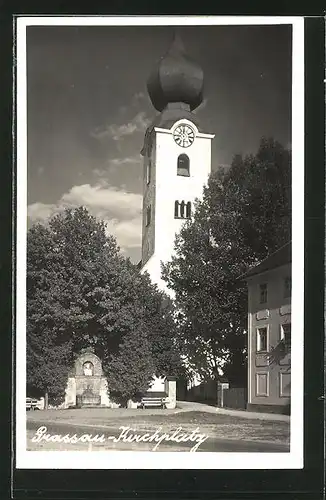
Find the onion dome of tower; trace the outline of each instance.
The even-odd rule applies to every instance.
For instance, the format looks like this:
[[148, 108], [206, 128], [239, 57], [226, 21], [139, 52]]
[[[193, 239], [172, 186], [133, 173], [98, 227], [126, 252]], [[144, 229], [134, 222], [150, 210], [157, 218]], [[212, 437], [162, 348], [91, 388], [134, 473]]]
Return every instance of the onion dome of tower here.
[[175, 35], [173, 42], [165, 56], [163, 56], [149, 77], [147, 84], [147, 89], [152, 103], [156, 110], [160, 112], [164, 110], [170, 103], [181, 103], [187, 105], [191, 111], [197, 108], [201, 103], [203, 99], [203, 89], [204, 77], [202, 68], [197, 63], [193, 61], [186, 55], [184, 47], [178, 35]]

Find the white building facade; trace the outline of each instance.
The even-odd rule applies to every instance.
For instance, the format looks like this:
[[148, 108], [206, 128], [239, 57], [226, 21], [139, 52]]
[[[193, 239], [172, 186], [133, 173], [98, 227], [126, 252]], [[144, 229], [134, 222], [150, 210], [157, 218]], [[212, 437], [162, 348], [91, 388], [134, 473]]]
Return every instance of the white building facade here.
[[247, 409], [255, 411], [269, 411], [279, 413], [289, 413], [291, 398], [291, 250], [291, 242], [272, 254], [258, 265], [250, 270], [245, 276], [248, 286], [248, 400]]

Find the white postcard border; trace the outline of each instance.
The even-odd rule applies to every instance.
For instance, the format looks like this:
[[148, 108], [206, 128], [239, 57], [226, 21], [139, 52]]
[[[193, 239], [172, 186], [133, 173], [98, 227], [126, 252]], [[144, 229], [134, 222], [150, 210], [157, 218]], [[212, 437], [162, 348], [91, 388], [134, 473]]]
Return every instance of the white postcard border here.
[[[16, 468], [31, 469], [189, 469], [299, 469], [303, 467], [303, 339], [304, 289], [304, 17], [200, 16], [69, 16], [32, 16], [30, 17], [17, 17], [17, 78], [16, 82], [17, 94], [17, 188], [16, 309], [16, 428]], [[25, 407], [26, 389], [26, 245], [27, 223], [27, 97], [26, 64], [26, 27], [39, 25], [48, 26], [64, 25], [69, 26], [96, 26], [193, 25], [274, 25], [277, 24], [291, 24], [293, 29], [292, 90], [292, 264], [292, 330], [294, 334], [291, 349], [291, 432], [289, 453], [236, 453], [142, 452], [101, 452], [95, 453], [70, 451], [26, 451], [26, 411]]]

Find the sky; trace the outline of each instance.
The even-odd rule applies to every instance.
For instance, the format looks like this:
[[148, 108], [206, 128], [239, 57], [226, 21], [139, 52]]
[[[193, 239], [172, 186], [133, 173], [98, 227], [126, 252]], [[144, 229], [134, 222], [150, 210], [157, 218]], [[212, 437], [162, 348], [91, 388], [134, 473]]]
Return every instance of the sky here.
[[[142, 158], [140, 154], [146, 129], [157, 114], [149, 99], [146, 88], [147, 79], [156, 62], [167, 50], [173, 38], [174, 27], [168, 26], [79, 26], [33, 26], [27, 28], [27, 80], [28, 208], [29, 226], [36, 222], [45, 222], [51, 215], [69, 207], [86, 206], [91, 214], [107, 222], [107, 230], [116, 237], [122, 252], [136, 263], [140, 260], [142, 189]], [[204, 132], [216, 134], [212, 146], [212, 169], [230, 164], [234, 155], [256, 153], [261, 136], [272, 136], [287, 147], [291, 147], [291, 73], [292, 69], [291, 42], [291, 26], [276, 25], [272, 26], [180, 26], [177, 30], [189, 55], [200, 64], [204, 72], [204, 101], [196, 111], [203, 125]]]

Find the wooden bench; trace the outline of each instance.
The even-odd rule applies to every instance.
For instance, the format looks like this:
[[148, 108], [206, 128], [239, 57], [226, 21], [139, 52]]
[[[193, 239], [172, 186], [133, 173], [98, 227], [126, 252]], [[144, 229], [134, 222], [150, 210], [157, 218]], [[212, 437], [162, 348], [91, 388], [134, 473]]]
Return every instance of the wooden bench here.
[[34, 410], [38, 407], [37, 406], [38, 401], [35, 399], [27, 397], [26, 400], [26, 410]]
[[163, 397], [153, 397], [147, 396], [142, 398], [140, 404], [140, 408], [144, 409], [147, 407], [159, 407], [163, 409], [166, 408], [165, 402], [165, 398]]

